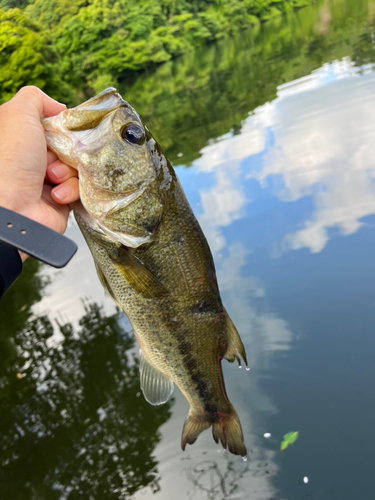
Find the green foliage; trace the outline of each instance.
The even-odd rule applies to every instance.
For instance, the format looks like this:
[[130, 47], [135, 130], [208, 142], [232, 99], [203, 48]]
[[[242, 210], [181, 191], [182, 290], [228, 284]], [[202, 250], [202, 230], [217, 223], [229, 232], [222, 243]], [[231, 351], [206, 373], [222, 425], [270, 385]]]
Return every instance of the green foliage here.
[[[79, 89], [83, 95], [88, 95], [99, 88], [101, 82], [110, 80], [114, 86], [118, 79], [151, 66], [166, 62], [172, 58], [191, 51], [200, 44], [216, 40], [241, 29], [258, 25], [260, 21], [266, 21], [301, 4], [306, 5], [312, 0], [196, 0], [192, 2], [183, 0], [0, 0], [3, 11], [0, 17], [0, 91], [1, 101], [8, 100], [22, 85], [31, 84], [39, 86], [54, 96], [57, 92], [70, 102], [74, 102], [68, 88]], [[23, 11], [10, 7], [22, 7]]]
[[65, 20], [70, 18], [78, 13], [81, 7], [87, 4], [86, 0], [36, 0], [29, 2], [28, 0], [26, 12], [30, 18], [35, 19], [47, 30]]
[[[375, 63], [375, 53], [372, 41], [375, 34], [375, 27], [371, 25], [371, 15], [369, 11], [357, 6], [348, 20], [348, 4], [352, 4], [358, 0], [341, 1], [342, 9], [332, 17], [329, 31], [322, 36], [326, 16], [322, 15], [323, 6], [312, 6], [287, 16], [275, 18], [264, 24], [238, 33], [166, 63], [133, 78], [127, 77], [120, 81], [119, 90], [140, 114], [156, 139], [174, 165], [182, 164], [188, 166], [200, 156], [200, 152], [208, 143], [229, 132], [236, 133], [251, 111], [277, 97], [277, 86], [307, 75], [327, 62], [349, 57], [361, 63]], [[100, 92], [106, 85], [95, 89]]]
[[[206, 105], [216, 110], [216, 104], [222, 102], [222, 89], [237, 83], [247, 91], [232, 88], [230, 94], [232, 101], [241, 102], [244, 115], [254, 106], [274, 97], [277, 85], [308, 73], [324, 61], [324, 56], [339, 39], [346, 48], [342, 55], [350, 55], [355, 44], [356, 49], [353, 55], [358, 62], [372, 60], [373, 50], [368, 41], [371, 34], [366, 32], [365, 28], [369, 13], [369, 3], [364, 1], [340, 0], [329, 3], [318, 0], [318, 6], [293, 14], [293, 10], [310, 3], [309, 0], [159, 0], [32, 0], [24, 10], [14, 9], [0, 13], [0, 102], [7, 100], [23, 85], [32, 84], [39, 86], [49, 94], [71, 106], [76, 104], [109, 86], [122, 86], [126, 95], [153, 124], [153, 114], [157, 107], [161, 95], [168, 95], [170, 106], [163, 104], [164, 128], [159, 125], [154, 129], [173, 158], [182, 149], [181, 138], [177, 140], [174, 132], [179, 124], [198, 122], [192, 110], [197, 109], [198, 102], [191, 109], [192, 90], [220, 81], [220, 86], [206, 99], [199, 98], [199, 113], [203, 113]], [[228, 128], [224, 128], [224, 115], [220, 112], [210, 133], [203, 128], [195, 138], [191, 130], [183, 140], [195, 150], [188, 161], [197, 156], [197, 145], [203, 147], [207, 136], [212, 137], [225, 133], [233, 126], [238, 126], [242, 118], [232, 118]], [[219, 40], [219, 47], [214, 49], [215, 59], [201, 65], [198, 46]], [[237, 36], [245, 40], [244, 50], [237, 54], [232, 42], [234, 32], [245, 29]], [[168, 66], [171, 60], [184, 54], [186, 62], [176, 65], [178, 72]], [[365, 32], [359, 41], [355, 27], [360, 25]], [[232, 72], [238, 73], [240, 67], [244, 73], [235, 78]], [[155, 71], [146, 85], [149, 70]], [[283, 60], [278, 60], [279, 54], [286, 54]], [[136, 76], [138, 81], [133, 89], [132, 83]], [[226, 116], [232, 116], [233, 112], [230, 108]], [[166, 126], [167, 116], [172, 121]], [[194, 124], [194, 132], [200, 129]], [[172, 79], [173, 88], [168, 88]]]
[[8, 10], [14, 8], [22, 8], [24, 7], [28, 4], [28, 0], [0, 0], [0, 10]]
[[296, 432], [290, 432], [284, 435], [283, 440], [280, 446], [280, 450], [284, 450], [290, 445], [294, 443], [297, 439], [299, 434], [297, 430]]
[[[52, 96], [55, 96], [60, 85], [59, 94], [64, 93], [64, 84], [60, 84], [58, 67], [56, 63], [57, 56], [46, 33], [41, 31], [40, 26], [29, 18], [17, 8], [6, 11], [0, 11], [0, 102], [6, 101], [24, 85], [35, 85], [41, 87]], [[69, 95], [67, 89], [64, 95]]]

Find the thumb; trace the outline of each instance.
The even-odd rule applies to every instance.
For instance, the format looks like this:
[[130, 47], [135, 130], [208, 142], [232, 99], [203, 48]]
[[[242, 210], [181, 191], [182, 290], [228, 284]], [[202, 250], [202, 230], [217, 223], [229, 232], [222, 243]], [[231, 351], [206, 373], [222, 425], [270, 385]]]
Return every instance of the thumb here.
[[66, 105], [58, 102], [45, 94], [42, 90], [34, 86], [27, 86], [20, 89], [17, 94], [8, 102], [17, 108], [21, 108], [24, 113], [32, 114], [38, 119], [57, 115], [58, 114], [66, 109]]

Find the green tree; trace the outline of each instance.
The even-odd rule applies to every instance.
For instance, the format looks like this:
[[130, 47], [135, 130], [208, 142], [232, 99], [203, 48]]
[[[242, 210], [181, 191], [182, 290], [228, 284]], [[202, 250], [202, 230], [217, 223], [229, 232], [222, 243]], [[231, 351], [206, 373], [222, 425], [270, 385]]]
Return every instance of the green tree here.
[[42, 32], [40, 26], [29, 18], [18, 8], [0, 12], [0, 102], [6, 101], [24, 85], [35, 85], [42, 88], [53, 97], [59, 95], [69, 96], [68, 87], [60, 81], [56, 54], [46, 33]]

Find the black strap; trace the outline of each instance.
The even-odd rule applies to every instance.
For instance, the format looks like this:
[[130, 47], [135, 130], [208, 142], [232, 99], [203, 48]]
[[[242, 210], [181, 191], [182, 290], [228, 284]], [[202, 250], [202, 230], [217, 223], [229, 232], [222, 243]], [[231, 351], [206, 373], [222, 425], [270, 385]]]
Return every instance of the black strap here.
[[77, 250], [77, 246], [74, 242], [62, 235], [28, 218], [0, 206], [0, 241], [26, 253], [31, 256], [45, 263], [57, 268], [64, 267], [70, 260]]

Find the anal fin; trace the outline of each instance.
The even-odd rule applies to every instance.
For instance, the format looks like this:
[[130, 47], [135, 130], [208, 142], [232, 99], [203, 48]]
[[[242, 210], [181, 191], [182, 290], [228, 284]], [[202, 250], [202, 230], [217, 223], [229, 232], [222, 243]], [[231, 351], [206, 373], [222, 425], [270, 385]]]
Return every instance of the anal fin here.
[[140, 382], [142, 391], [146, 400], [151, 404], [156, 406], [166, 403], [172, 395], [174, 387], [173, 381], [166, 377], [152, 366], [146, 359], [141, 350], [140, 351]]
[[225, 311], [226, 316], [228, 345], [227, 350], [224, 356], [225, 359], [232, 363], [236, 358], [240, 367], [241, 363], [239, 355], [241, 356], [245, 363], [246, 367], [248, 367], [248, 363], [244, 346], [235, 326], [234, 325], [227, 312]]

